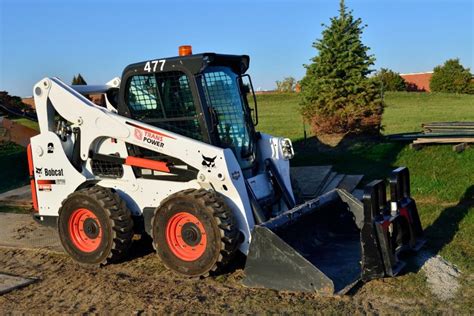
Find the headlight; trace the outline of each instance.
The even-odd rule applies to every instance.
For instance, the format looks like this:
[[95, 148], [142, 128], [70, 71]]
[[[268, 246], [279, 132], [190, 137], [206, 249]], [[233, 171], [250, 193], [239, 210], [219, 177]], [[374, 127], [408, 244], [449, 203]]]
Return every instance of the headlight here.
[[286, 160], [292, 159], [294, 156], [294, 152], [291, 140], [287, 138], [281, 138], [280, 141], [281, 146], [283, 155], [283, 158]]

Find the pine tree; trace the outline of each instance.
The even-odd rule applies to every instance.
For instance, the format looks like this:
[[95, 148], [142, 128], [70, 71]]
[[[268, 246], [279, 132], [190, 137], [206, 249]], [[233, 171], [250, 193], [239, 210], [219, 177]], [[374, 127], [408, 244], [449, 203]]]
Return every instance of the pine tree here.
[[380, 128], [381, 116], [383, 109], [379, 88], [375, 82], [366, 77], [373, 71], [369, 68], [374, 64], [375, 59], [373, 55], [368, 54], [369, 48], [362, 43], [361, 38], [364, 27], [360, 18], [355, 19], [345, 5], [344, 0], [340, 0], [339, 16], [331, 18], [329, 26], [323, 25], [322, 39], [316, 41], [312, 46], [318, 50], [318, 55], [312, 59], [312, 63], [306, 66], [306, 76], [301, 80], [302, 112], [305, 119], [310, 123], [317, 134], [324, 133], [344, 133], [351, 132], [355, 133], [378, 132]]
[[87, 83], [84, 79], [80, 73], [78, 75], [73, 77], [72, 84], [73, 85], [87, 85]]

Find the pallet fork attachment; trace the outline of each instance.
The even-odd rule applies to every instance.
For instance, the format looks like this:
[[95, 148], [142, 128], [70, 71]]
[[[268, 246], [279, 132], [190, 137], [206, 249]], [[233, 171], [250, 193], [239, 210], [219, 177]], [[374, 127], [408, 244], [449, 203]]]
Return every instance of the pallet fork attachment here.
[[418, 250], [424, 243], [422, 231], [415, 202], [410, 196], [408, 168], [395, 169], [390, 177], [391, 201], [387, 203], [385, 183], [379, 180], [369, 183], [365, 188], [362, 202], [344, 190], [336, 189], [296, 207], [268, 221], [255, 226], [245, 268], [244, 285], [251, 287], [261, 287], [282, 290], [316, 292], [328, 295], [345, 293], [361, 280], [366, 281], [380, 277], [397, 275], [405, 264], [398, 258], [399, 252], [407, 250]]

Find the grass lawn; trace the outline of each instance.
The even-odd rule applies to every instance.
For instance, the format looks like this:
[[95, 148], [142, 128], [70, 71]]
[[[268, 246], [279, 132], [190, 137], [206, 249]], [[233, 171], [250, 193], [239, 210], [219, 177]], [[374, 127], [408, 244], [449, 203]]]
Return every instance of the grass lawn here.
[[17, 118], [12, 120], [17, 123], [25, 126], [36, 130], [39, 131], [39, 126], [37, 122], [24, 118]]
[[[303, 125], [298, 110], [298, 96], [294, 94], [258, 95], [260, 122], [258, 130], [275, 135], [291, 137], [295, 146], [296, 155], [291, 164], [296, 165], [331, 164], [338, 172], [365, 174], [368, 179], [383, 178], [388, 176], [391, 170], [397, 166], [408, 166], [411, 174], [412, 194], [417, 201], [421, 219], [428, 239], [428, 249], [434, 253], [438, 253], [448, 260], [454, 263], [464, 272], [469, 284], [464, 287], [464, 296], [459, 303], [465, 308], [473, 308], [466, 293], [474, 294], [473, 278], [474, 270], [474, 149], [470, 148], [461, 153], [453, 152], [450, 145], [437, 145], [427, 146], [418, 151], [409, 148], [408, 144], [387, 142], [379, 140], [349, 141], [343, 145], [321, 150], [321, 145], [315, 146], [316, 141], [307, 127], [309, 142], [303, 143]], [[383, 115], [384, 134], [392, 133], [411, 132], [420, 130], [421, 123], [435, 121], [474, 121], [474, 95], [460, 95], [417, 93], [387, 93], [385, 100], [387, 106]], [[416, 288], [426, 286], [424, 279], [416, 273], [399, 279], [399, 286], [411, 286], [414, 294]]]
[[[384, 99], [386, 106], [382, 123], [384, 127], [384, 134], [421, 131], [421, 123], [437, 121], [474, 121], [474, 95], [463, 95], [439, 93], [420, 93], [398, 92], [387, 92]], [[295, 141], [304, 138], [304, 128], [302, 119], [298, 113], [299, 105], [299, 98], [297, 94], [292, 93], [290, 94], [266, 94], [258, 95], [257, 98], [259, 109], [259, 121], [258, 130], [269, 134], [288, 137]], [[306, 126], [308, 136], [311, 134], [309, 126]]]
[[386, 93], [385, 100], [387, 106], [383, 117], [384, 133], [388, 134], [415, 131], [421, 131], [421, 123], [440, 121], [474, 121], [474, 96], [470, 95], [466, 95], [439, 93], [421, 93], [399, 92]]

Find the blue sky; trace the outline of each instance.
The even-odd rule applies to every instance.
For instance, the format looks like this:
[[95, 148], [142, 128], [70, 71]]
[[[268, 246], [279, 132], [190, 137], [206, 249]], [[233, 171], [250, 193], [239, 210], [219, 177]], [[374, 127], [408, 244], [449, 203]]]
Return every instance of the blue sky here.
[[[317, 52], [311, 46], [315, 39], [320, 38], [323, 23], [328, 23], [330, 17], [337, 15], [338, 1], [153, 1], [116, 1], [0, 0], [0, 90], [6, 90], [15, 95], [25, 96], [32, 95], [32, 86], [44, 76], [57, 76], [69, 83], [74, 75], [80, 72], [89, 83], [103, 83], [120, 74], [127, 64], [144, 60], [177, 55], [178, 45], [191, 44], [195, 53], [210, 51], [223, 53], [246, 54], [251, 56], [250, 72], [256, 88], [273, 89], [276, 81], [290, 75], [299, 79], [306, 73], [303, 66]], [[473, 1], [467, 0], [423, 1], [411, 0], [346, 0], [346, 4], [367, 24], [363, 39], [377, 59], [374, 68], [387, 67], [402, 73], [428, 71], [449, 58], [459, 57], [463, 65], [474, 71], [474, 12]]]

